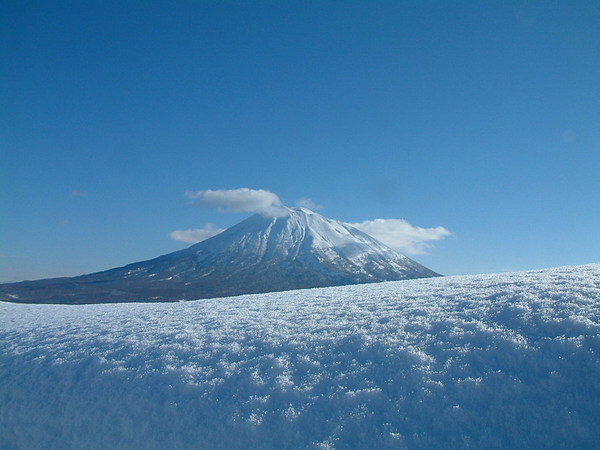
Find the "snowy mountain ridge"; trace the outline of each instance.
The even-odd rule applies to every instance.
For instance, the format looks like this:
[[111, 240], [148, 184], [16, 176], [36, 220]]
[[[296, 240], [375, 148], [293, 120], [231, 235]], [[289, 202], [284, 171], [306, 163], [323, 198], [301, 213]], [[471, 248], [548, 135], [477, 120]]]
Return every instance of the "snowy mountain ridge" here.
[[[406, 271], [408, 267], [418, 270], [423, 268], [415, 264], [408, 258], [398, 253], [366, 234], [344, 223], [330, 219], [305, 208], [287, 208], [288, 215], [276, 217], [268, 217], [257, 214], [211, 239], [192, 246], [190, 250], [198, 253], [199, 262], [211, 255], [225, 253], [229, 258], [231, 254], [250, 255], [257, 263], [263, 260], [278, 261], [284, 260], [304, 262], [316, 270], [324, 271], [323, 267], [315, 262], [337, 263], [348, 268], [352, 267], [358, 273], [374, 276], [369, 270], [365, 270], [365, 265], [370, 262], [376, 265], [382, 266], [382, 260], [398, 271]], [[309, 256], [316, 255], [316, 261]]]
[[37, 303], [99, 303], [145, 301], [171, 301], [218, 297], [306, 288], [354, 284], [439, 276], [439, 275], [391, 249], [370, 236], [346, 224], [325, 217], [305, 208], [285, 208], [284, 213], [274, 218], [256, 214], [215, 236], [183, 250], [156, 258], [101, 272], [77, 277], [0, 285], [0, 300]]

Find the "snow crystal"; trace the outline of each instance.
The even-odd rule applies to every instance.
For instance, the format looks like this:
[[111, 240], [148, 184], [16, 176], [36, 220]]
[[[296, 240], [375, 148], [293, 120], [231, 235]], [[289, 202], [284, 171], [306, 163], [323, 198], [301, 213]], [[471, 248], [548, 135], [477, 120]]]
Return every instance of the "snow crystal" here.
[[196, 448], [595, 448], [600, 439], [600, 264], [517, 273], [440, 278], [294, 291], [167, 304], [39, 305], [0, 303], [0, 449], [66, 448], [132, 448], [137, 449]]

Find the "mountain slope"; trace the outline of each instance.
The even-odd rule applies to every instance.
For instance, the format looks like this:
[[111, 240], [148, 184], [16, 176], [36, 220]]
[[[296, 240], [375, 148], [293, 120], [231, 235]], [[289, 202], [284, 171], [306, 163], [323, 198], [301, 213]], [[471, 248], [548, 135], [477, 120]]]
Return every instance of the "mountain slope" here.
[[348, 225], [324, 217], [304, 208], [292, 208], [284, 217], [269, 217], [255, 215], [212, 238], [180, 251], [149, 260], [102, 272], [77, 277], [8, 284], [0, 286], [0, 299], [9, 301], [43, 303], [92, 303], [142, 301], [170, 301], [227, 296], [305, 288], [364, 283], [438, 276], [436, 273], [403, 256], [366, 234]]

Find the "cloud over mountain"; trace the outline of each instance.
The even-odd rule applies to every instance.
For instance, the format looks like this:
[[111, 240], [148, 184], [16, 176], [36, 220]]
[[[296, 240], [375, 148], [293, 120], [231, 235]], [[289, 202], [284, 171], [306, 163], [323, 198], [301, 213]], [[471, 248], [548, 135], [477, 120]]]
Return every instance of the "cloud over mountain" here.
[[351, 223], [350, 225], [372, 236], [392, 248], [410, 254], [422, 254], [426, 253], [426, 249], [431, 247], [430, 241], [437, 241], [452, 235], [452, 233], [445, 228], [440, 226], [433, 228], [429, 228], [415, 227], [405, 220], [401, 219], [377, 219], [360, 222], [362, 223]]
[[169, 236], [171, 239], [188, 243], [194, 244], [203, 241], [216, 235], [224, 231], [225, 230], [221, 228], [217, 228], [213, 225], [209, 223], [202, 228], [198, 229], [176, 230], [170, 233]]
[[287, 215], [288, 211], [281, 200], [275, 193], [265, 190], [260, 189], [238, 188], [240, 189], [222, 190], [204, 190], [187, 192], [186, 196], [192, 200], [194, 204], [204, 207], [216, 209], [221, 212], [248, 213], [259, 213], [268, 217], [282, 217]]
[[312, 199], [304, 197], [302, 197], [295, 202], [296, 206], [306, 208], [315, 211], [315, 210], [319, 210], [324, 208], [323, 206], [315, 203]]

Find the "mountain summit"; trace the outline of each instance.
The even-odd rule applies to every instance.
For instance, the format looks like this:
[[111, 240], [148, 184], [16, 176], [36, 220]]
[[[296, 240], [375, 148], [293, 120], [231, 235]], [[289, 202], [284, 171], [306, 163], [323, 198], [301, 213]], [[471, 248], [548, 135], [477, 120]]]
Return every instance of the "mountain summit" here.
[[0, 300], [29, 303], [63, 303], [70, 304], [151, 301], [176, 301], [308, 288], [431, 277], [439, 275], [391, 249], [370, 236], [346, 224], [330, 219], [304, 208], [285, 208], [279, 217], [267, 217], [257, 214], [213, 237], [185, 249], [153, 259], [101, 272], [69, 278], [59, 278], [0, 285]]

